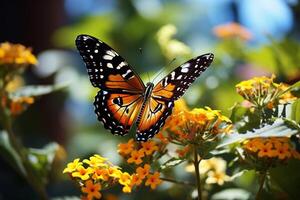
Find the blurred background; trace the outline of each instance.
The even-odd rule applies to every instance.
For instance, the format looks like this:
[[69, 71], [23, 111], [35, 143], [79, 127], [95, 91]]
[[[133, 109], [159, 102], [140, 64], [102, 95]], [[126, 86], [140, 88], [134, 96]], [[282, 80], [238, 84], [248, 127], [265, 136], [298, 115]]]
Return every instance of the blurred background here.
[[[26, 84], [68, 84], [67, 89], [42, 97], [16, 120], [14, 128], [28, 147], [40, 148], [52, 141], [58, 142], [65, 150], [60, 153], [65, 163], [79, 157], [83, 158], [96, 152], [108, 158], [115, 164], [122, 165], [122, 161], [117, 153], [117, 144], [131, 137], [122, 138], [111, 135], [97, 120], [93, 110], [93, 99], [98, 89], [92, 87], [88, 78], [85, 67], [75, 47], [74, 40], [78, 34], [89, 34], [102, 40], [111, 46], [130, 63], [145, 82], [152, 79], [163, 68], [165, 74], [186, 60], [198, 55], [210, 52], [215, 54], [215, 60], [212, 65], [187, 92], [184, 97], [190, 108], [209, 106], [214, 109], [220, 109], [225, 115], [230, 116], [230, 108], [237, 101], [241, 100], [235, 92], [235, 84], [242, 80], [256, 76], [276, 74], [277, 80], [291, 84], [300, 79], [300, 5], [298, 0], [180, 0], [176, 1], [166, 0], [110, 0], [43, 0], [2, 0], [0, 10], [0, 42], [20, 43], [32, 48], [40, 63], [25, 73]], [[24, 199], [24, 195], [35, 198], [27, 183], [21, 178], [0, 158], [0, 199]], [[66, 176], [61, 173], [62, 169], [58, 167], [52, 174], [47, 190], [51, 197], [70, 196], [79, 195], [79, 191]], [[172, 185], [164, 184], [160, 190], [151, 191], [154, 195], [160, 192], [156, 199], [186, 199], [187, 195], [183, 188], [171, 190]], [[118, 199], [139, 199], [144, 191], [139, 191], [134, 194], [122, 196]], [[178, 170], [178, 176], [184, 178], [184, 174]], [[117, 190], [109, 192], [116, 194]]]

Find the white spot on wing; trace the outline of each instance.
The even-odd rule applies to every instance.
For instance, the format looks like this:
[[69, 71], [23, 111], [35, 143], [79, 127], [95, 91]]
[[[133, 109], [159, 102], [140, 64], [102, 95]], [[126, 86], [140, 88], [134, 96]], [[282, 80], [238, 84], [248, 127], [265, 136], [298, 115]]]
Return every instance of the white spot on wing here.
[[111, 63], [107, 63], [107, 67], [109, 68], [113, 68], [113, 65]]
[[181, 72], [186, 73], [189, 71], [189, 68], [183, 68], [182, 67]]

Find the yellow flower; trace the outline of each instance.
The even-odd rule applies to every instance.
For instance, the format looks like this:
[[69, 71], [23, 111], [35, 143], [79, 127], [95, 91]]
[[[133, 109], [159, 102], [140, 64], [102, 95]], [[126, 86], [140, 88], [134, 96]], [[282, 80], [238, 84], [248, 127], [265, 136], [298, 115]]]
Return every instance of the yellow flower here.
[[156, 146], [156, 144], [152, 141], [148, 140], [150, 141], [144, 142], [142, 144], [142, 148], [145, 154], [147, 155], [151, 155], [153, 152], [158, 150], [158, 146]]
[[136, 170], [136, 174], [142, 179], [143, 179], [147, 176], [149, 175], [150, 171], [150, 166], [149, 164], [145, 164], [144, 167], [138, 167]]
[[87, 194], [87, 199], [89, 200], [93, 200], [94, 198], [99, 199], [100, 199], [102, 195], [101, 196], [100, 189], [101, 191], [101, 187], [100, 183], [96, 183], [94, 184], [92, 180], [87, 180], [89, 181], [86, 181], [84, 186], [83, 186], [81, 190], [82, 190], [82, 192]]
[[131, 139], [126, 143], [120, 143], [118, 146], [118, 153], [122, 155], [126, 155], [130, 154], [133, 150], [134, 146], [134, 141], [135, 140]]
[[216, 157], [213, 157], [213, 158], [201, 161], [199, 166], [201, 175], [202, 174], [209, 172], [207, 171], [211, 171], [224, 172], [226, 169], [226, 161], [224, 159]]
[[95, 156], [92, 156], [88, 159], [84, 159], [83, 162], [84, 163], [88, 164], [91, 168], [92, 167], [107, 166], [108, 165], [104, 163], [107, 159], [102, 157], [98, 155], [93, 155]]
[[155, 172], [155, 173], [151, 175], [151, 174], [147, 176], [147, 179], [145, 183], [146, 186], [150, 186], [152, 188], [150, 189], [155, 189], [160, 183], [161, 185], [162, 180], [158, 177], [160, 177], [160, 173], [159, 172]]
[[38, 62], [37, 61], [36, 57], [32, 54], [30, 49], [20, 44], [14, 44], [6, 42], [0, 44], [0, 65], [3, 64], [11, 64], [24, 65], [35, 64]]
[[252, 38], [252, 34], [244, 27], [237, 23], [232, 22], [230, 23], [229, 23], [217, 26], [213, 29], [214, 34], [218, 37], [223, 39], [230, 38], [239, 38], [243, 40], [249, 40]]
[[[296, 97], [289, 91], [287, 92], [286, 92], [282, 95], [279, 97], [279, 103], [281, 104], [285, 104], [293, 101], [297, 99], [297, 97]], [[280, 91], [284, 91], [288, 89], [289, 87], [289, 85], [282, 83], [281, 82], [278, 86], [278, 88]]]
[[84, 167], [80, 165], [80, 166], [77, 167], [76, 171], [72, 173], [73, 178], [74, 177], [77, 177], [81, 179], [82, 180], [86, 180], [90, 178], [90, 173], [91, 175], [94, 171], [93, 169], [89, 167], [85, 168]]
[[120, 171], [118, 167], [111, 167], [109, 168], [108, 169], [108, 175], [111, 177], [116, 178], [120, 178], [120, 177], [122, 173], [121, 169]]
[[229, 181], [230, 179], [230, 177], [226, 175], [224, 171], [209, 171], [208, 174], [208, 178], [206, 179], [206, 183], [209, 184], [215, 184], [215, 183], [219, 185], [223, 185], [225, 181]]
[[71, 173], [77, 170], [78, 167], [82, 165], [82, 162], [80, 162], [80, 159], [76, 159], [72, 162], [67, 164], [67, 166], [63, 171], [63, 173]]
[[139, 151], [135, 150], [131, 152], [131, 157], [126, 161], [129, 163], [135, 163], [137, 165], [141, 164], [143, 162], [141, 158], [145, 157], [144, 156], [144, 152], [141, 148]]
[[132, 177], [131, 176], [129, 173], [125, 172], [120, 174], [119, 183], [124, 186], [127, 185], [129, 185], [131, 182]]
[[19, 88], [24, 85], [24, 81], [22, 77], [17, 75], [11, 78], [13, 79], [9, 81], [6, 86], [5, 89], [8, 93], [14, 92]]
[[126, 193], [131, 193], [132, 188], [128, 185], [124, 185], [124, 187], [122, 189], [123, 192]]

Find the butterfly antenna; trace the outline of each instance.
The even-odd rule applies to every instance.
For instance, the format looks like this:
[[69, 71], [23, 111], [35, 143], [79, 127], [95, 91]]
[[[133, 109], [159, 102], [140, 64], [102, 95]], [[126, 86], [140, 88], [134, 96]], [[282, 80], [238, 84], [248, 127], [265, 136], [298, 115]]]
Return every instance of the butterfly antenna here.
[[165, 68], [164, 66], [153, 79], [152, 82], [154, 82], [157, 77], [161, 75], [161, 73], [165, 72], [163, 71], [167, 69], [166, 68], [170, 66], [176, 59], [177, 58], [173, 58], [168, 64]]

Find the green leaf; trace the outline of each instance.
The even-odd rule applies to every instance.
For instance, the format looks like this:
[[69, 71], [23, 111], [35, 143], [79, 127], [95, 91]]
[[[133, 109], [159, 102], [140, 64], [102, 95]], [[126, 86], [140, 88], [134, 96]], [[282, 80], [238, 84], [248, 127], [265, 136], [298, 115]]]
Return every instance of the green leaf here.
[[47, 176], [51, 169], [52, 164], [55, 157], [55, 155], [59, 147], [60, 146], [56, 143], [53, 142], [48, 144], [43, 148], [41, 149], [29, 148], [28, 150], [28, 154], [29, 160], [31, 164], [34, 168], [36, 173], [39, 177], [42, 182], [45, 183], [47, 182]]
[[273, 181], [288, 195], [287, 199], [298, 199], [300, 195], [300, 184], [299, 179], [300, 181], [300, 175], [299, 171], [300, 167], [300, 161], [298, 160], [290, 160], [287, 165], [281, 165], [277, 167], [270, 170], [271, 181]]
[[261, 128], [255, 129], [252, 131], [248, 131], [244, 134], [241, 134], [237, 132], [231, 134], [226, 137], [225, 138], [217, 148], [219, 148], [238, 142], [248, 139], [260, 137], [279, 137], [290, 136], [299, 132], [298, 130], [292, 129], [288, 126], [287, 125], [284, 120], [280, 119], [277, 119], [274, 123], [270, 125], [268, 124]]
[[236, 199], [243, 200], [248, 200], [251, 194], [247, 191], [243, 189], [232, 188], [230, 189], [226, 189], [214, 194], [211, 198], [213, 200], [232, 200]]
[[10, 163], [16, 170], [20, 171], [22, 175], [26, 176], [26, 171], [23, 165], [22, 161], [20, 157], [16, 151], [11, 144], [9, 140], [8, 133], [5, 131], [0, 131], [0, 153], [4, 159], [6, 159], [8, 163]]
[[62, 89], [66, 87], [68, 85], [35, 85], [31, 86], [25, 86], [12, 93], [10, 93], [10, 97], [12, 98], [25, 97], [25, 96], [30, 97], [28, 96], [32, 97], [39, 96], [51, 93], [55, 91], [61, 90]]
[[296, 123], [300, 124], [300, 99], [298, 99], [294, 102], [293, 102], [292, 106], [291, 115], [291, 119], [295, 121]]
[[174, 158], [176, 157], [172, 158], [167, 161], [160, 166], [160, 170], [165, 170], [176, 166], [180, 164], [185, 161], [185, 160], [178, 158]]

